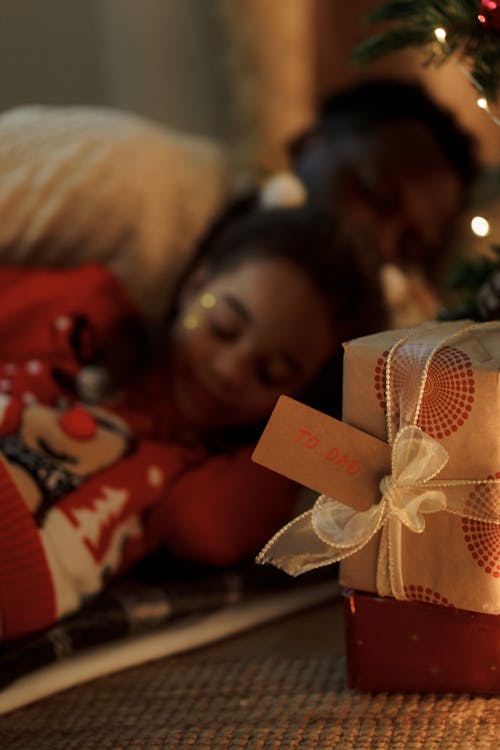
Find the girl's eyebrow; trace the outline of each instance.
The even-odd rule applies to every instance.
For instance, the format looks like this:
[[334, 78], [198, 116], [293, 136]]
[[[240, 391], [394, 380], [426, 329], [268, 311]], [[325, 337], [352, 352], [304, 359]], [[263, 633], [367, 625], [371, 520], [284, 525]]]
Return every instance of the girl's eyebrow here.
[[222, 296], [222, 299], [234, 309], [237, 313], [241, 317], [246, 321], [251, 321], [251, 315], [247, 309], [237, 298], [230, 294], [227, 293]]

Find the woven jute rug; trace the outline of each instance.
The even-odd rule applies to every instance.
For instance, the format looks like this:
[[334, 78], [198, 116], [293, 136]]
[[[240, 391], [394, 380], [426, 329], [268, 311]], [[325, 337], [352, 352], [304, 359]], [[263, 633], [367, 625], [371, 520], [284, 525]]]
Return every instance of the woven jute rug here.
[[285, 655], [250, 658], [244, 654], [225, 659], [207, 658], [200, 652], [159, 660], [73, 688], [0, 718], [0, 747], [4, 750], [161, 750], [299, 750], [379, 750], [404, 748], [410, 750], [497, 750], [500, 746], [499, 701], [494, 698], [448, 695], [363, 694], [347, 690], [343, 658], [319, 654], [289, 657]]

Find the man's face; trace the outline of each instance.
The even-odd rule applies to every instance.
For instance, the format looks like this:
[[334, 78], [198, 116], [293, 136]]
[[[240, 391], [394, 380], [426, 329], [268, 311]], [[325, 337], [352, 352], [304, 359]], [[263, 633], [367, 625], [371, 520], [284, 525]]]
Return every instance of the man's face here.
[[334, 215], [349, 236], [356, 238], [375, 251], [377, 262], [394, 263], [406, 268], [418, 268], [432, 276], [432, 270], [442, 256], [463, 196], [460, 180], [440, 150], [430, 131], [420, 123], [408, 120], [388, 126], [371, 136], [355, 133], [346, 128], [339, 129], [338, 138], [329, 142], [320, 139], [305, 149], [296, 162], [296, 171], [306, 185], [312, 202], [320, 205]]

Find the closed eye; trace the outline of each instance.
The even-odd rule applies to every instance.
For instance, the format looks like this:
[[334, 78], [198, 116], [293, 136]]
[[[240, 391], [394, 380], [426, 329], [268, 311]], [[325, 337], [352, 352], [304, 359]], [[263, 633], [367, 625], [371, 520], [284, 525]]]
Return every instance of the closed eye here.
[[210, 328], [214, 336], [219, 339], [223, 341], [234, 341], [238, 337], [239, 333], [239, 327], [227, 325], [224, 325], [216, 321], [211, 321]]
[[399, 251], [402, 259], [408, 262], [421, 260], [425, 256], [425, 252], [429, 253], [432, 249], [426, 246], [426, 244], [421, 236], [412, 228], [406, 228], [402, 235], [399, 242]]

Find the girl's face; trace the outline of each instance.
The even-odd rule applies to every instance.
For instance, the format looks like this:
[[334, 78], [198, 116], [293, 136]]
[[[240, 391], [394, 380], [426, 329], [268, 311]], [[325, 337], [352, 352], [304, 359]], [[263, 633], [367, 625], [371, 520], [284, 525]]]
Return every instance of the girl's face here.
[[227, 270], [190, 287], [182, 296], [179, 312], [172, 326], [169, 356], [173, 400], [182, 425], [203, 434], [223, 429], [253, 424], [267, 418], [281, 393], [296, 397], [308, 385], [340, 344], [334, 330], [329, 307], [310, 279], [294, 264], [282, 259], [261, 258], [244, 261], [238, 266]]

